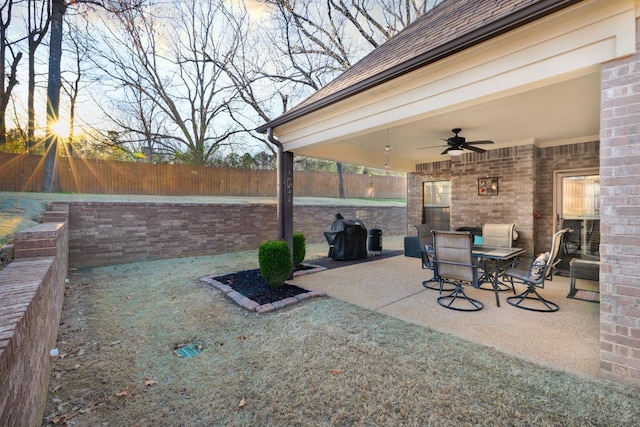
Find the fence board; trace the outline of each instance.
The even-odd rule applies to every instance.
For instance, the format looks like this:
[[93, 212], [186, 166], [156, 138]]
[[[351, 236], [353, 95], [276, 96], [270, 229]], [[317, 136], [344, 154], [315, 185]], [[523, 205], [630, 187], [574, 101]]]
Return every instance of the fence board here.
[[[89, 160], [73, 158], [59, 158], [60, 192], [95, 194], [123, 194], [189, 196], [220, 196], [275, 197], [277, 193], [277, 174], [275, 170], [253, 170], [185, 165], [176, 165]], [[42, 190], [44, 156], [0, 153], [0, 191], [17, 191], [38, 192]], [[406, 177], [372, 176], [364, 174], [344, 174], [345, 196], [349, 198], [406, 198]], [[319, 197], [338, 197], [338, 178], [335, 173], [294, 171], [294, 196]]]

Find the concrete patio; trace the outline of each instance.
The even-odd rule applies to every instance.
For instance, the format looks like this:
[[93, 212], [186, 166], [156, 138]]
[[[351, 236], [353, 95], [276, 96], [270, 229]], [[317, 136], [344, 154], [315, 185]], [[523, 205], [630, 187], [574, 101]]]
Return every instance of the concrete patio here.
[[[296, 277], [294, 283], [305, 288], [321, 291], [332, 297], [419, 325], [436, 330], [453, 334], [467, 340], [491, 347], [534, 363], [586, 377], [599, 378], [600, 343], [599, 304], [566, 298], [569, 291], [569, 277], [554, 276], [552, 281], [545, 281], [545, 289], [541, 291], [544, 296], [560, 305], [560, 311], [553, 313], [539, 313], [515, 308], [504, 301], [511, 291], [500, 293], [501, 307], [496, 307], [494, 292], [467, 288], [468, 294], [484, 303], [484, 309], [478, 312], [468, 313], [445, 309], [436, 303], [438, 292], [424, 288], [421, 283], [432, 276], [432, 271], [421, 269], [420, 259], [402, 256], [387, 258], [323, 271], [313, 274]], [[580, 282], [581, 287], [593, 286], [594, 282]]]

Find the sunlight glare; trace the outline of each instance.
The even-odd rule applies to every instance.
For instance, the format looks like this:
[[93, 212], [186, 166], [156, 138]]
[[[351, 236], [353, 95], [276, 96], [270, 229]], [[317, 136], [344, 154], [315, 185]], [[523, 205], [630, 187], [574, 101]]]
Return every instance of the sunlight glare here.
[[55, 134], [62, 138], [66, 138], [70, 135], [69, 123], [66, 122], [62, 120], [61, 120], [56, 123], [52, 125], [52, 129]]

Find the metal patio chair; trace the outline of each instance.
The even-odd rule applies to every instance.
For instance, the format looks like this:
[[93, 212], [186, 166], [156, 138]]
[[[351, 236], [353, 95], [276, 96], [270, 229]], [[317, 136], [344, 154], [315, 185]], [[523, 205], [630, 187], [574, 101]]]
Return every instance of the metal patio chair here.
[[478, 267], [473, 262], [472, 248], [473, 240], [472, 233], [465, 232], [437, 231], [433, 230], [435, 257], [433, 261], [435, 267], [434, 272], [440, 284], [440, 293], [445, 290], [441, 288], [446, 284], [452, 284], [456, 287], [448, 294], [440, 296], [437, 300], [438, 304], [446, 308], [459, 311], [479, 311], [484, 307], [483, 303], [468, 296], [463, 287], [469, 285], [478, 288]]
[[550, 251], [540, 255], [535, 259], [530, 268], [509, 268], [503, 273], [502, 277], [510, 282], [515, 290], [515, 284], [521, 284], [527, 287], [524, 291], [516, 295], [507, 298], [507, 302], [514, 307], [532, 311], [543, 312], [554, 312], [559, 310], [559, 306], [555, 303], [548, 300], [543, 297], [538, 293], [538, 289], [544, 289], [544, 284], [550, 270], [557, 262], [558, 254], [562, 245], [563, 237], [572, 231], [566, 228], [555, 233], [552, 239], [552, 246]]

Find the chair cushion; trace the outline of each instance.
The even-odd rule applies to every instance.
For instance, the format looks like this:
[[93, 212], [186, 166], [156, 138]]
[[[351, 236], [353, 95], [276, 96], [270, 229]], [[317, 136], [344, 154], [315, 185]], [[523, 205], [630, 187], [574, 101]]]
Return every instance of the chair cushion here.
[[544, 271], [545, 266], [550, 256], [550, 252], [546, 252], [541, 254], [534, 260], [530, 273], [530, 278], [533, 280], [537, 280], [541, 278]]

